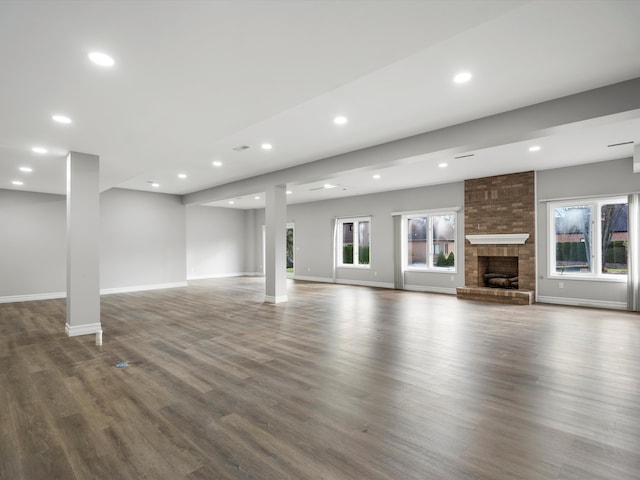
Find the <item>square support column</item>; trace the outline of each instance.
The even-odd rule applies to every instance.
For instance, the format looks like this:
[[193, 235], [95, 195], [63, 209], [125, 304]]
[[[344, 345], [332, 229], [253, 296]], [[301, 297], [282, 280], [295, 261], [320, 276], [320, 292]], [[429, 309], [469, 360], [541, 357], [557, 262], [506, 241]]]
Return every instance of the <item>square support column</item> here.
[[286, 185], [280, 185], [267, 187], [265, 194], [266, 199], [265, 222], [265, 277], [266, 289], [265, 302], [270, 303], [287, 302], [286, 285]]
[[67, 213], [67, 310], [65, 330], [68, 336], [74, 336], [92, 334], [96, 334], [96, 345], [102, 345], [102, 330], [100, 316], [100, 266], [99, 251], [100, 217], [99, 194], [99, 156], [75, 152], [70, 152], [67, 157], [67, 195], [66, 199]]

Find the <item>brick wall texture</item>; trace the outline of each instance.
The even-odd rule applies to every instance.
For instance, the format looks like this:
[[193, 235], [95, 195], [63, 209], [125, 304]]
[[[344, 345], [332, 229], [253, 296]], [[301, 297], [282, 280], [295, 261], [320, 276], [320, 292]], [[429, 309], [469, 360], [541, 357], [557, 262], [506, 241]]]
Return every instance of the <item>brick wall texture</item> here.
[[465, 235], [529, 233], [529, 237], [523, 245], [472, 245], [465, 238], [465, 283], [467, 287], [476, 287], [484, 285], [479, 278], [478, 256], [518, 256], [519, 290], [535, 290], [535, 173], [531, 171], [520, 173], [465, 180], [465, 200], [464, 205]]

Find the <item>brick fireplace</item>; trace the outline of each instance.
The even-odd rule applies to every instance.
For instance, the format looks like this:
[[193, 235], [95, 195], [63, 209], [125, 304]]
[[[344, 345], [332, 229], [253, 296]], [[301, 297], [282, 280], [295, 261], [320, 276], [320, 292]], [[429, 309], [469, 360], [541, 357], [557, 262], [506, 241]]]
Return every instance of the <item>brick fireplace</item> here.
[[[464, 299], [515, 304], [530, 304], [534, 302], [535, 279], [535, 172], [520, 173], [475, 179], [465, 181], [465, 244], [464, 248], [465, 262], [465, 286], [457, 289], [458, 298]], [[489, 278], [498, 278], [502, 280], [492, 280], [489, 285]]]

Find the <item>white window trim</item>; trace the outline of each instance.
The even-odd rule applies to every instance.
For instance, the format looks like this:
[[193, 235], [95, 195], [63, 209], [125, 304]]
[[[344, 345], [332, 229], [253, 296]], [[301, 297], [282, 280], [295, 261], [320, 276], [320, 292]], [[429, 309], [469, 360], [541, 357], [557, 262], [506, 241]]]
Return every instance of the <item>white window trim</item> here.
[[[402, 215], [401, 226], [401, 238], [402, 272], [423, 272], [445, 274], [457, 274], [459, 261], [458, 252], [458, 208], [443, 210], [430, 210], [410, 212]], [[455, 263], [453, 267], [419, 266], [408, 265], [408, 244], [407, 239], [408, 235], [407, 226], [407, 220], [411, 218], [420, 218], [433, 217], [443, 215], [453, 215], [455, 220], [455, 239], [453, 252], [454, 254]], [[432, 223], [430, 219], [427, 236], [427, 262], [429, 259], [432, 246]]]
[[[336, 219], [337, 234], [336, 243], [336, 264], [337, 268], [352, 269], [371, 269], [372, 257], [372, 227], [371, 216], [360, 216], [356, 217], [345, 217]], [[363, 264], [355, 263], [356, 258], [359, 258], [359, 229], [355, 226], [361, 222], [369, 222], [369, 264]], [[354, 250], [354, 264], [346, 264], [342, 263], [343, 259], [343, 238], [342, 236], [344, 223], [354, 223], [353, 241], [354, 245], [353, 252]]]
[[[616, 196], [612, 197], [594, 197], [579, 199], [569, 199], [564, 201], [550, 202], [547, 205], [548, 227], [547, 243], [548, 257], [548, 279], [561, 279], [604, 282], [621, 283], [627, 283], [627, 274], [612, 274], [602, 273], [602, 253], [601, 211], [600, 206], [605, 204], [628, 203], [628, 196]], [[592, 240], [592, 272], [581, 272], [561, 273], [556, 272], [556, 262], [555, 219], [554, 212], [555, 208], [573, 206], [577, 205], [589, 206], [592, 210], [591, 230]]]

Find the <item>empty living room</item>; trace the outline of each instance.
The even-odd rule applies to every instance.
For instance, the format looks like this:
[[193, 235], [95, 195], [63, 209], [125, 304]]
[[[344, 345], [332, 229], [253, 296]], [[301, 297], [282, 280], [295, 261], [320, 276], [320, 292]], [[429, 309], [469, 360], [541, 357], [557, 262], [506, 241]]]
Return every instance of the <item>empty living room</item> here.
[[66, 479], [444, 479], [599, 480], [640, 479], [640, 29], [640, 2], [631, 0], [289, 1], [0, 1], [3, 69], [0, 102], [0, 480]]

